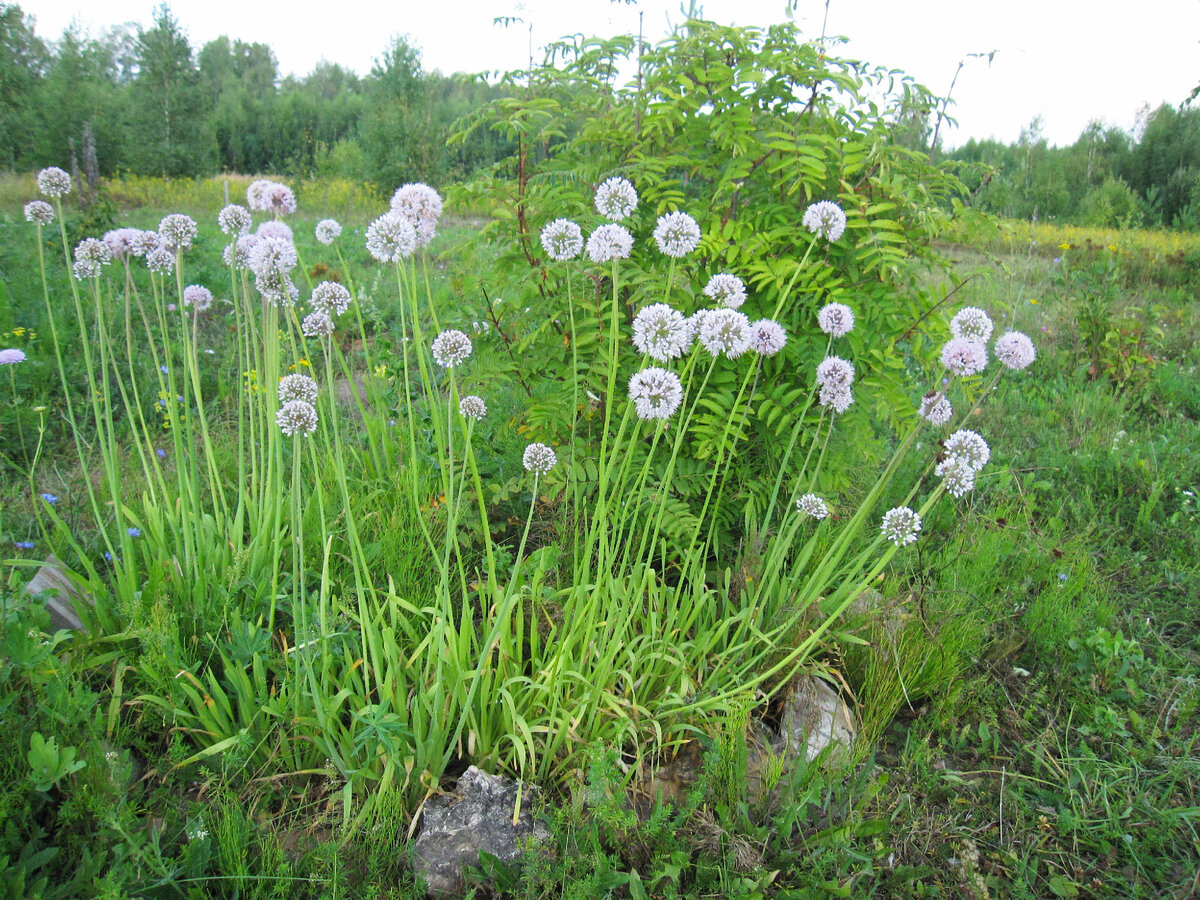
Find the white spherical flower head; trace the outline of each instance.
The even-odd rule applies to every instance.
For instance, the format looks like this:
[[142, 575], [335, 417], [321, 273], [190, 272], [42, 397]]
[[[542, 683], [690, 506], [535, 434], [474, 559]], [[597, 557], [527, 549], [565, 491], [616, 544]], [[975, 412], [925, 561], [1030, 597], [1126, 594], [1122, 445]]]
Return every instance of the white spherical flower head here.
[[852, 391], [848, 386], [828, 385], [821, 387], [819, 391], [819, 403], [836, 414], [844, 414], [853, 402]]
[[16, 348], [7, 348], [0, 350], [0, 365], [14, 365], [24, 361], [27, 355], [21, 350]]
[[325, 281], [317, 285], [313, 290], [311, 297], [311, 303], [314, 309], [322, 310], [331, 315], [340, 315], [346, 312], [351, 302], [351, 295], [347, 288], [337, 282]]
[[145, 255], [145, 262], [148, 269], [153, 272], [162, 273], [166, 273], [173, 270], [175, 263], [175, 255], [164, 245], [159, 245]]
[[170, 214], [161, 220], [158, 230], [159, 236], [168, 249], [174, 252], [183, 252], [189, 249], [198, 232], [198, 226], [192, 218], [183, 214]]
[[101, 240], [109, 247], [113, 260], [122, 260], [132, 254], [133, 241], [141, 233], [138, 229], [128, 228], [119, 228], [107, 232]]
[[424, 247], [435, 237], [443, 206], [442, 199], [436, 190], [422, 183], [410, 183], [402, 186], [393, 195], [390, 205], [391, 210], [405, 218], [413, 228], [417, 247]]
[[816, 369], [816, 382], [823, 388], [847, 389], [854, 383], [855, 373], [853, 365], [849, 362], [838, 357], [830, 356], [823, 360]]
[[797, 501], [797, 509], [803, 514], [819, 520], [826, 518], [829, 514], [829, 509], [827, 503], [820, 497], [812, 493], [808, 493], [801, 496]]
[[342, 226], [335, 220], [330, 218], [319, 221], [315, 227], [315, 236], [318, 242], [324, 245], [331, 245], [342, 232]]
[[71, 176], [59, 167], [49, 167], [40, 171], [37, 177], [37, 184], [40, 191], [43, 195], [51, 197], [61, 197], [70, 192], [72, 184]]
[[818, 312], [818, 324], [821, 331], [835, 338], [843, 336], [853, 329], [855, 322], [854, 314], [848, 305], [834, 302], [827, 304]]
[[251, 214], [245, 207], [235, 204], [231, 204], [224, 207], [218, 214], [218, 224], [222, 232], [227, 235], [240, 235], [248, 232], [251, 225]]
[[449, 329], [440, 333], [432, 342], [431, 351], [434, 360], [440, 365], [448, 368], [459, 364], [469, 357], [472, 351], [472, 343], [468, 336], [462, 331], [455, 329]]
[[660, 362], [681, 357], [691, 345], [692, 335], [688, 321], [683, 315], [666, 304], [656, 302], [639, 311], [633, 322], [633, 342], [638, 351]]
[[389, 212], [373, 221], [368, 227], [366, 237], [366, 246], [372, 257], [381, 262], [398, 262], [412, 254], [417, 247], [417, 235], [411, 223], [399, 213]]
[[960, 458], [964, 460], [976, 471], [981, 470], [990, 458], [990, 448], [984, 439], [974, 431], [964, 429], [954, 432], [943, 444], [947, 458]]
[[157, 232], [153, 231], [144, 230], [139, 232], [131, 239], [130, 252], [135, 256], [144, 258], [148, 254], [159, 247], [162, 243]]
[[831, 201], [819, 201], [810, 205], [804, 214], [802, 222], [805, 228], [831, 242], [837, 241], [843, 235], [846, 225], [846, 216], [842, 209], [835, 203]]
[[639, 418], [644, 420], [667, 419], [677, 411], [683, 399], [683, 392], [680, 380], [674, 373], [658, 367], [651, 367], [634, 374], [629, 380], [629, 395], [635, 406], [635, 411]]
[[288, 239], [277, 237], [260, 237], [254, 242], [248, 253], [249, 268], [258, 276], [265, 279], [275, 275], [285, 275], [293, 270], [298, 262], [298, 256], [293, 243]]
[[984, 310], [974, 307], [965, 307], [954, 316], [950, 323], [950, 329], [953, 336], [969, 338], [985, 343], [989, 340], [993, 331], [993, 322]]
[[285, 241], [294, 245], [294, 235], [291, 228], [283, 222], [276, 220], [269, 220], [260, 224], [255, 233], [261, 239], [265, 239], [269, 238]]
[[633, 244], [633, 238], [629, 231], [619, 224], [606, 224], [595, 229], [587, 241], [587, 252], [590, 259], [594, 262], [599, 263], [628, 258], [631, 252]]
[[233, 242], [225, 247], [222, 255], [225, 265], [235, 269], [250, 269], [250, 254], [259, 239], [254, 235], [242, 235]]
[[291, 189], [282, 184], [272, 182], [262, 193], [261, 198], [265, 210], [278, 215], [295, 213], [297, 206], [295, 196]]
[[99, 264], [89, 260], [77, 260], [73, 263], [72, 270], [75, 280], [82, 281], [92, 278], [98, 278], [102, 272], [102, 268]]
[[77, 245], [74, 250], [75, 263], [73, 269], [75, 277], [79, 280], [100, 276], [103, 266], [112, 262], [111, 248], [103, 241], [95, 238], [86, 238]]
[[535, 442], [528, 445], [523, 454], [523, 465], [526, 470], [540, 475], [549, 472], [556, 464], [557, 460], [554, 450], [545, 444]]
[[697, 323], [697, 337], [702, 346], [714, 357], [723, 354], [732, 359], [740, 356], [750, 348], [751, 335], [749, 319], [743, 314], [732, 309], [707, 310]]
[[247, 188], [246, 194], [247, 200], [247, 204], [251, 210], [264, 211], [267, 209], [265, 197], [267, 191], [274, 182], [261, 179], [252, 182]]
[[773, 356], [782, 350], [786, 343], [786, 334], [783, 328], [773, 320], [763, 319], [750, 324], [750, 348], [762, 356]]
[[35, 200], [26, 204], [23, 209], [25, 218], [27, 222], [43, 225], [47, 225], [52, 223], [54, 219], [54, 211], [52, 206], [47, 202], [40, 200]]
[[553, 221], [544, 227], [540, 237], [542, 246], [549, 257], [556, 261], [567, 261], [575, 258], [582, 252], [583, 244], [582, 232], [577, 224], [564, 218], [560, 218]]
[[323, 338], [331, 336], [335, 329], [334, 323], [327, 311], [318, 310], [306, 315], [301, 324], [302, 333], [307, 337]]
[[947, 424], [952, 417], [952, 406], [942, 393], [934, 391], [927, 394], [922, 398], [918, 414], [935, 426], [941, 426]]
[[297, 400], [305, 402], [311, 405], [316, 403], [318, 392], [318, 386], [314, 379], [308, 376], [300, 374], [291, 374], [281, 378], [278, 387], [278, 398], [280, 403], [284, 405]]
[[943, 479], [943, 483], [947, 491], [956, 498], [960, 498], [973, 489], [975, 482], [975, 470], [965, 458], [956, 456], [944, 458], [935, 468], [935, 474]]
[[701, 233], [698, 223], [689, 215], [683, 212], [672, 212], [659, 217], [653, 235], [660, 250], [664, 255], [675, 258], [681, 258], [693, 252], [699, 244]]
[[476, 421], [482, 420], [486, 414], [487, 410], [486, 403], [481, 397], [474, 395], [467, 395], [460, 398], [459, 407], [460, 414], [466, 418], [472, 419]]
[[727, 273], [720, 273], [712, 276], [704, 288], [703, 293], [714, 301], [718, 307], [737, 309], [743, 305], [747, 297], [747, 291], [741, 279], [734, 275]]
[[957, 375], [966, 376], [977, 374], [983, 371], [987, 364], [987, 355], [986, 346], [978, 340], [966, 337], [952, 337], [943, 347], [941, 353], [941, 360], [944, 366]]
[[621, 221], [628, 217], [636, 209], [638, 198], [636, 191], [629, 181], [620, 177], [610, 177], [600, 184], [595, 193], [595, 208], [599, 214], [613, 221]]
[[997, 358], [1008, 368], [1014, 370], [1022, 370], [1031, 364], [1036, 358], [1036, 352], [1033, 344], [1028, 336], [1020, 332], [1010, 331], [998, 338], [994, 346]]
[[193, 306], [197, 312], [205, 312], [211, 308], [213, 301], [213, 295], [209, 289], [200, 285], [190, 285], [184, 288], [182, 299], [184, 306]]
[[290, 437], [301, 437], [311, 435], [316, 429], [318, 422], [317, 414], [313, 405], [303, 400], [296, 399], [283, 404], [278, 411], [276, 421], [284, 435]]
[[920, 515], [908, 507], [896, 507], [884, 514], [882, 524], [882, 533], [899, 547], [915, 542], [922, 527]]

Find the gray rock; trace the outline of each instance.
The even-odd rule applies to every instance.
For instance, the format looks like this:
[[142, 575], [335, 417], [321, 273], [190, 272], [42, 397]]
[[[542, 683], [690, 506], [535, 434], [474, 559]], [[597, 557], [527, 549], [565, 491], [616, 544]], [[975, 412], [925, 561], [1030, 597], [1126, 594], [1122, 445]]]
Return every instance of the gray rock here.
[[857, 732], [853, 716], [845, 702], [828, 683], [812, 676], [802, 675], [795, 679], [785, 699], [781, 727], [785, 754], [794, 759], [804, 753], [806, 761], [810, 761], [831, 744], [836, 745], [830, 755], [844, 754], [852, 744]]
[[[505, 862], [515, 860], [528, 845], [548, 840], [549, 833], [543, 824], [531, 815], [531, 801], [537, 789], [505, 777], [487, 775], [472, 765], [460, 778], [453, 795], [430, 798], [423, 810], [421, 832], [413, 846], [414, 868], [427, 884], [430, 895], [441, 897], [460, 895], [465, 887], [463, 869], [479, 865], [479, 852], [484, 851]], [[514, 825], [514, 815], [520, 794], [520, 811]]]
[[26, 595], [35, 595], [45, 592], [49, 595], [45, 605], [54, 629], [68, 629], [84, 632], [88, 631], [76, 610], [82, 603], [92, 607], [95, 601], [91, 596], [80, 592], [67, 576], [60, 561], [52, 553], [24, 588]]

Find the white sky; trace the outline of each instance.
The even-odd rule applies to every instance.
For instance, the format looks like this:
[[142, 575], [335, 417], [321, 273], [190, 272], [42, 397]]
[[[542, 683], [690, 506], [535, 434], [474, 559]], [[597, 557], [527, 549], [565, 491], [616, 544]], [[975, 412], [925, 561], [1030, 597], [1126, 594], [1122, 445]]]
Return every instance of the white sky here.
[[[1089, 121], [1096, 118], [1128, 130], [1134, 126], [1140, 106], [1182, 103], [1200, 80], [1200, 0], [1109, 0], [1103, 4], [1073, 0], [829, 0], [827, 34], [849, 37], [839, 54], [902, 70], [940, 95], [948, 89], [960, 60], [968, 58], [952, 94], [958, 127], [944, 135], [947, 146], [959, 146], [971, 137], [1013, 142], [1035, 115], [1043, 116], [1043, 133], [1052, 144], [1072, 144]], [[298, 0], [286, 5], [258, 0], [175, 0], [169, 5], [196, 50], [220, 35], [271, 46], [282, 74], [307, 75], [321, 58], [365, 74], [393, 36], [406, 33], [421, 50], [424, 69], [446, 72], [517, 69], [527, 65], [531, 25], [535, 62], [542, 58], [537, 48], [571, 33], [601, 36], [637, 31], [639, 10], [644, 13], [646, 38], [654, 40], [666, 33], [668, 21], [682, 21], [679, 0], [445, 0], [338, 0], [332, 3]], [[93, 34], [123, 22], [152, 25], [155, 0], [17, 0], [43, 39], [54, 40], [72, 20]], [[786, 0], [701, 0], [704, 16], [724, 24], [765, 25], [785, 20]], [[826, 0], [796, 0], [795, 17], [806, 36], [820, 36]], [[492, 23], [499, 16], [518, 16], [524, 23], [503, 28]], [[997, 51], [992, 62], [967, 55]]]

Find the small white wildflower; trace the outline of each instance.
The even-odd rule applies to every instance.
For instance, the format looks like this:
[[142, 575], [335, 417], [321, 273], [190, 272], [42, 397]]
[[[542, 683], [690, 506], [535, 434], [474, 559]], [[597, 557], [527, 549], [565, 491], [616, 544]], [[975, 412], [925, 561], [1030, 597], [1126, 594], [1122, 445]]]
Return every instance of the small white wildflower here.
[[1021, 370], [1030, 365], [1036, 358], [1036, 352], [1033, 344], [1028, 336], [1020, 332], [1010, 331], [998, 338], [994, 346], [997, 358], [1008, 368], [1014, 370]]
[[248, 232], [251, 224], [251, 215], [245, 207], [235, 204], [231, 204], [224, 207], [218, 214], [218, 224], [221, 231], [227, 235], [240, 235]]
[[583, 241], [581, 229], [577, 224], [564, 218], [559, 218], [546, 225], [541, 232], [540, 240], [545, 251], [550, 258], [556, 261], [566, 261], [576, 258], [583, 250]]
[[786, 334], [783, 328], [773, 320], [762, 319], [750, 324], [750, 348], [762, 356], [772, 356], [780, 352], [786, 344]]
[[523, 454], [523, 465], [526, 470], [539, 474], [544, 474], [548, 472], [555, 466], [557, 460], [554, 450], [550, 447], [542, 443], [535, 442], [528, 445]]
[[322, 310], [332, 315], [335, 314], [340, 315], [346, 312], [351, 302], [351, 295], [347, 288], [337, 282], [323, 281], [314, 288], [311, 297], [311, 303], [314, 309]]
[[943, 445], [948, 458], [961, 458], [967, 461], [975, 471], [981, 470], [990, 458], [990, 448], [984, 439], [974, 431], [964, 429], [955, 432], [947, 438]]
[[935, 475], [942, 478], [947, 491], [955, 497], [960, 498], [973, 489], [975, 482], [975, 470], [967, 459], [961, 456], [950, 456], [938, 463], [935, 469]]
[[423, 183], [408, 183], [397, 189], [390, 202], [391, 210], [406, 219], [413, 228], [416, 247], [423, 247], [430, 243], [436, 234], [436, 230], [443, 208], [443, 201], [437, 191]]
[[651, 367], [634, 374], [629, 380], [629, 394], [639, 418], [644, 420], [653, 419], [667, 419], [676, 412], [682, 402], [683, 392], [680, 380], [674, 373], [658, 367]]
[[802, 513], [819, 520], [826, 518], [829, 514], [829, 509], [827, 503], [820, 497], [812, 493], [806, 493], [797, 500], [797, 509]]
[[639, 351], [660, 362], [681, 357], [689, 348], [692, 342], [692, 332], [687, 319], [683, 315], [666, 304], [656, 303], [645, 307], [636, 314], [633, 323], [633, 344]]
[[331, 245], [342, 232], [342, 226], [335, 220], [330, 218], [319, 221], [315, 227], [315, 237], [322, 245]]
[[623, 226], [615, 224], [606, 224], [595, 229], [587, 241], [587, 253], [592, 262], [601, 263], [629, 257], [634, 242], [632, 236]]
[[481, 397], [474, 395], [467, 395], [460, 398], [459, 407], [460, 414], [467, 418], [478, 421], [483, 419], [487, 411], [486, 403]]
[[311, 405], [316, 403], [318, 392], [318, 385], [311, 377], [301, 374], [290, 374], [281, 378], [278, 387], [278, 399], [281, 404], [286, 404], [294, 400], [301, 400]]
[[184, 306], [192, 306], [198, 312], [204, 312], [211, 308], [213, 301], [213, 295], [209, 289], [200, 285], [189, 285], [184, 288], [182, 298]]
[[818, 312], [818, 324], [821, 331], [835, 338], [843, 336], [853, 329], [855, 322], [855, 318], [851, 308], [844, 304], [835, 302], [827, 304]]
[[171, 252], [183, 252], [189, 249], [198, 232], [198, 227], [195, 221], [187, 215], [179, 214], [169, 214], [161, 220], [158, 230], [159, 237]]
[[819, 235], [829, 241], [836, 242], [842, 235], [846, 226], [846, 216], [842, 209], [835, 203], [831, 201], [819, 201], [809, 206], [803, 216], [803, 225], [811, 232]]
[[884, 514], [881, 529], [884, 536], [891, 540], [898, 546], [902, 546], [915, 542], [922, 527], [922, 523], [919, 514], [907, 507], [896, 507]]
[[301, 324], [302, 333], [307, 337], [323, 338], [332, 335], [335, 329], [334, 323], [328, 312], [323, 310], [317, 310], [305, 316]]
[[53, 197], [60, 197], [66, 194], [71, 190], [72, 182], [70, 175], [59, 167], [49, 167], [40, 171], [37, 177], [37, 184], [40, 191], [43, 195]]
[[738, 309], [743, 305], [747, 297], [747, 292], [742, 280], [736, 276], [728, 273], [718, 273], [710, 278], [702, 292], [709, 297], [720, 307]]
[[855, 371], [853, 366], [850, 362], [835, 356], [826, 357], [816, 368], [816, 382], [823, 388], [839, 389], [844, 388], [848, 389], [853, 383], [855, 378]]
[[472, 351], [472, 344], [470, 338], [460, 330], [454, 329], [447, 329], [439, 334], [432, 342], [431, 351], [434, 361], [444, 367], [452, 367], [462, 362], [469, 357]]
[[943, 347], [941, 353], [941, 360], [944, 366], [949, 369], [957, 375], [967, 376], [977, 374], [983, 371], [987, 363], [987, 352], [984, 344], [972, 338], [964, 337], [952, 337]]
[[689, 214], [682, 212], [672, 212], [659, 217], [653, 235], [662, 254], [675, 258], [681, 258], [693, 252], [699, 244], [701, 233], [698, 223]]
[[54, 216], [54, 208], [48, 203], [41, 200], [35, 200], [25, 204], [23, 210], [26, 221], [42, 225], [47, 225], [53, 222]]
[[952, 417], [952, 406], [942, 393], [934, 391], [927, 394], [922, 398], [919, 410], [919, 415], [934, 425], [939, 426], [947, 424]]
[[698, 320], [697, 337], [702, 346], [713, 356], [718, 356], [723, 353], [731, 359], [739, 357], [749, 349], [751, 337], [749, 319], [743, 314], [733, 309], [724, 308], [715, 310], [709, 310]]
[[629, 181], [620, 177], [612, 177], [602, 182], [595, 192], [595, 209], [604, 217], [614, 221], [620, 221], [628, 217], [636, 209], [638, 198], [636, 191]]
[[992, 321], [985, 311], [976, 307], [965, 307], [954, 316], [950, 323], [950, 330], [953, 336], [969, 338], [985, 343], [989, 340], [994, 328]]
[[368, 226], [366, 237], [366, 246], [372, 257], [381, 262], [398, 262], [412, 254], [417, 245], [417, 235], [411, 223], [402, 215], [393, 211], [380, 216]]
[[317, 427], [318, 419], [315, 408], [309, 403], [303, 400], [292, 400], [282, 405], [278, 411], [276, 421], [282, 432], [287, 437], [311, 435]]

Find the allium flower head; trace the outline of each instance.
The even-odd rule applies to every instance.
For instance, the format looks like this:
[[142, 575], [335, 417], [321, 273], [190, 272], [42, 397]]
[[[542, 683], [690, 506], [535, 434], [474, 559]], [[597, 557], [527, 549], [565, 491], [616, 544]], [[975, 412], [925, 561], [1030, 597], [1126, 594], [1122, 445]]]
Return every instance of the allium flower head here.
[[372, 257], [381, 262], [398, 262], [412, 254], [417, 245], [417, 235], [412, 225], [405, 217], [394, 211], [390, 211], [372, 222], [368, 227], [366, 237], [366, 246]]
[[250, 253], [258, 241], [257, 236], [249, 234], [239, 236], [236, 240], [225, 247], [222, 256], [226, 266], [236, 269], [250, 269]]
[[342, 227], [337, 221], [331, 218], [320, 220], [315, 227], [315, 237], [322, 245], [331, 245], [342, 232]]
[[455, 329], [447, 329], [439, 334], [432, 342], [431, 351], [434, 361], [444, 367], [452, 367], [462, 362], [469, 357], [472, 351], [472, 343], [468, 336], [462, 331]]
[[950, 330], [953, 336], [971, 338], [984, 343], [988, 341], [993, 331], [993, 322], [984, 310], [974, 307], [965, 307], [954, 316], [950, 323]]
[[834, 302], [827, 304], [818, 312], [818, 324], [821, 331], [835, 338], [843, 336], [853, 329], [855, 322], [854, 314], [848, 305]]
[[22, 362], [26, 359], [26, 355], [22, 350], [15, 348], [8, 348], [0, 350], [0, 365], [10, 365]]
[[131, 238], [130, 252], [135, 256], [140, 257], [144, 257], [149, 253], [161, 246], [161, 241], [157, 232], [147, 230], [143, 230]]
[[854, 383], [855, 371], [851, 363], [838, 357], [830, 356], [823, 360], [816, 369], [816, 380], [819, 386], [834, 388], [848, 388]]
[[204, 312], [211, 308], [213, 301], [213, 295], [209, 289], [200, 285], [190, 285], [184, 288], [182, 297], [184, 306], [193, 306], [197, 312]]
[[318, 392], [318, 385], [311, 377], [301, 374], [290, 374], [281, 378], [277, 389], [279, 402], [284, 405], [295, 400], [300, 400], [312, 405], [316, 403]]
[[302, 333], [307, 337], [315, 337], [319, 338], [331, 336], [335, 329], [334, 323], [327, 311], [317, 310], [304, 317], [301, 324]]
[[146, 267], [152, 272], [165, 273], [169, 272], [174, 268], [175, 262], [175, 256], [166, 246], [161, 244], [145, 254]]
[[960, 458], [964, 460], [976, 471], [980, 471], [990, 458], [990, 448], [984, 439], [974, 431], [964, 429], [954, 432], [943, 444], [947, 458]]
[[701, 233], [698, 223], [689, 214], [682, 212], [672, 212], [659, 217], [653, 235], [662, 254], [675, 258], [682, 258], [695, 250], [700, 241]]
[[62, 197], [71, 190], [72, 182], [70, 175], [59, 167], [49, 167], [40, 171], [37, 177], [37, 184], [40, 191], [43, 195], [51, 197]]
[[266, 207], [265, 194], [267, 190], [273, 182], [261, 179], [252, 182], [247, 188], [246, 194], [247, 198], [247, 204], [250, 210], [265, 211]]
[[545, 444], [535, 442], [528, 445], [523, 454], [523, 465], [526, 470], [539, 474], [544, 474], [548, 472], [556, 465], [557, 459], [554, 450]]
[[555, 261], [566, 261], [576, 258], [582, 251], [583, 245], [582, 232], [577, 224], [565, 218], [560, 218], [551, 222], [543, 228], [540, 239], [543, 247], [548, 256]]
[[816, 519], [820, 520], [826, 518], [829, 514], [828, 506], [824, 500], [818, 496], [812, 493], [806, 493], [797, 500], [797, 509], [802, 513]]
[[645, 307], [636, 314], [633, 323], [633, 344], [639, 351], [660, 362], [681, 357], [690, 347], [692, 340], [692, 332], [687, 320], [683, 315], [666, 304], [656, 303]]
[[957, 375], [967, 376], [977, 374], [983, 371], [987, 363], [987, 355], [986, 346], [979, 341], [968, 337], [952, 337], [943, 347], [941, 353], [941, 360], [944, 366], [949, 369]]
[[640, 419], [668, 419], [679, 407], [684, 396], [680, 380], [674, 373], [658, 367], [651, 367], [634, 374], [629, 380], [629, 395], [635, 406], [636, 413]]
[[314, 309], [323, 310], [331, 315], [335, 314], [340, 315], [346, 312], [351, 302], [351, 296], [349, 290], [339, 283], [330, 281], [323, 281], [314, 288], [311, 297], [311, 302]]
[[41, 200], [35, 200], [28, 203], [24, 206], [24, 215], [27, 222], [43, 225], [47, 225], [53, 222], [54, 216], [54, 211], [52, 206], [46, 202]]
[[141, 233], [139, 229], [127, 228], [121, 228], [108, 231], [102, 239], [109, 249], [114, 260], [120, 260], [132, 254], [134, 241]]
[[1014, 370], [1021, 370], [1030, 365], [1036, 358], [1036, 352], [1033, 344], [1028, 336], [1020, 332], [1010, 331], [998, 338], [994, 346], [997, 358], [1008, 368]]
[[227, 235], [240, 235], [248, 232], [251, 224], [251, 215], [245, 207], [235, 204], [231, 204], [224, 207], [218, 214], [218, 224], [222, 232]]
[[261, 239], [268, 238], [272, 238], [285, 241], [294, 245], [294, 235], [291, 228], [286, 224], [277, 220], [269, 220], [261, 223], [255, 231], [256, 236]]
[[922, 525], [920, 515], [908, 507], [896, 507], [884, 514], [882, 524], [882, 534], [899, 546], [903, 546], [916, 541]]
[[935, 469], [935, 474], [942, 479], [947, 491], [956, 498], [960, 498], [973, 489], [975, 482], [975, 470], [966, 458], [959, 456], [950, 456], [938, 463]]
[[297, 206], [295, 196], [291, 189], [280, 183], [271, 182], [262, 193], [261, 198], [264, 205], [264, 209], [277, 215], [295, 213]]
[[629, 181], [620, 177], [611, 177], [600, 184], [595, 193], [595, 208], [599, 214], [613, 221], [620, 221], [628, 217], [636, 209], [638, 198], [636, 191]]
[[459, 411], [462, 416], [478, 421], [483, 419], [486, 414], [487, 410], [486, 404], [481, 397], [474, 395], [466, 395], [461, 398], [459, 404]]
[[747, 317], [738, 311], [727, 308], [705, 311], [705, 315], [699, 319], [697, 330], [697, 338], [703, 347], [713, 356], [718, 356], [723, 353], [731, 359], [739, 357], [749, 349], [751, 340], [750, 323]]
[[615, 224], [606, 224], [595, 229], [587, 241], [587, 253], [592, 262], [601, 263], [617, 259], [628, 258], [632, 249], [633, 243], [632, 235], [623, 226]]
[[433, 238], [442, 213], [443, 205], [442, 199], [436, 190], [422, 183], [410, 183], [401, 186], [393, 195], [390, 205], [391, 210], [403, 216], [413, 228], [417, 247], [426, 246]]
[[846, 225], [846, 216], [842, 209], [835, 203], [831, 201], [819, 201], [810, 205], [804, 214], [802, 222], [805, 228], [831, 242], [837, 241], [843, 235]]
[[741, 279], [734, 275], [727, 273], [719, 273], [711, 277], [703, 290], [704, 294], [712, 299], [718, 307], [737, 309], [741, 307], [746, 300], [747, 294], [744, 284]]
[[311, 435], [317, 427], [318, 419], [314, 406], [306, 401], [297, 399], [283, 404], [278, 411], [276, 421], [283, 434], [289, 437]]
[[78, 280], [99, 276], [103, 266], [109, 264], [112, 259], [112, 251], [104, 241], [94, 238], [86, 238], [77, 245], [74, 250], [75, 263], [73, 268], [75, 276]]
[[750, 324], [750, 348], [762, 356], [773, 356], [782, 350], [786, 342], [786, 334], [783, 328], [773, 320], [762, 319]]
[[952, 406], [942, 393], [933, 391], [923, 396], [919, 409], [919, 415], [934, 425], [939, 426], [947, 424], [952, 417]]
[[837, 414], [842, 414], [849, 408], [853, 401], [852, 390], [847, 386], [830, 385], [820, 386], [819, 395], [819, 404], [830, 409]]
[[179, 214], [170, 214], [161, 220], [158, 231], [160, 237], [164, 244], [173, 252], [182, 252], [188, 250], [199, 231], [196, 222], [187, 215]]

